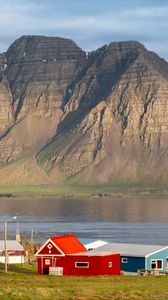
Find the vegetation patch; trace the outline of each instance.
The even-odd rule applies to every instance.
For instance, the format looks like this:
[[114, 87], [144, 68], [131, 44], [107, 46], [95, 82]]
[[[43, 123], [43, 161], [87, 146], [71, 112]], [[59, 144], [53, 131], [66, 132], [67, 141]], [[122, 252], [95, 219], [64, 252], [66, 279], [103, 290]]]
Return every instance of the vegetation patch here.
[[96, 198], [105, 197], [111, 197], [116, 196], [120, 197], [135, 196], [168, 196], [168, 191], [167, 187], [163, 186], [158, 186], [156, 185], [150, 186], [131, 184], [125, 184], [91, 185], [81, 185], [65, 183], [57, 186], [47, 185], [6, 185], [0, 186], [0, 197], [60, 197], [76, 197], [74, 198], [83, 197], [98, 197]]
[[103, 299], [124, 300], [150, 300], [155, 299], [164, 300], [168, 299], [168, 276], [151, 276], [147, 277], [143, 276], [127, 276], [81, 277], [65, 277], [45, 276], [13, 273], [9, 272], [8, 274], [0, 273], [0, 278], [1, 282], [0, 289], [0, 299], [7, 299], [11, 300], [18, 299], [26, 300], [30, 299], [39, 300], [43, 299], [76, 300], [105, 300]]

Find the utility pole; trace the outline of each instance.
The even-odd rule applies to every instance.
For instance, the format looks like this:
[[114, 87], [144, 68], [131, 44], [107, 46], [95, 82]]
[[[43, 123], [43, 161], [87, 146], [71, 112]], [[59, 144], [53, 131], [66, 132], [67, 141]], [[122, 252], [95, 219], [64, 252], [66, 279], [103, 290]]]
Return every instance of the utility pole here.
[[4, 222], [4, 245], [5, 259], [5, 272], [7, 273], [8, 270], [7, 269], [8, 260], [7, 245], [7, 224], [9, 221], [18, 218], [15, 216], [9, 219]]
[[33, 245], [34, 237], [34, 230], [32, 228], [31, 233], [31, 242]]
[[30, 240], [33, 245], [34, 241], [34, 234], [35, 234], [39, 233], [36, 231], [35, 232], [33, 228], [31, 231], [31, 239]]
[[5, 221], [4, 226], [4, 245], [5, 259], [5, 272], [7, 272], [7, 221]]

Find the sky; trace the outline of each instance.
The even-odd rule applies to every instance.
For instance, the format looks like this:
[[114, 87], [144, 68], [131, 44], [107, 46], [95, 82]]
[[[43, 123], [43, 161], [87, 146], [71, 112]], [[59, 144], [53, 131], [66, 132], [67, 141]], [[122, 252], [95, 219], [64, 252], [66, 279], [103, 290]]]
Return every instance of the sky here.
[[144, 44], [147, 49], [155, 52], [168, 61], [168, 0], [77, 0], [8, 0], [4, 1], [0, 0], [0, 53], [6, 51], [10, 44], [23, 35], [40, 35], [64, 37], [73, 39], [83, 50], [88, 51], [95, 50], [100, 47], [111, 42], [116, 41], [136, 40]]

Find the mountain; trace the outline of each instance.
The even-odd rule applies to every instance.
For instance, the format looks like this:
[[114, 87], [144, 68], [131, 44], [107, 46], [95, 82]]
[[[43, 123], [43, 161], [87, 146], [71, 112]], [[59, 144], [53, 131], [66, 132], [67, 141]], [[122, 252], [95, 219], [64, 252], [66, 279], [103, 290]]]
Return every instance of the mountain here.
[[95, 51], [87, 53], [82, 50], [72, 41], [68, 39], [38, 36], [23, 36], [14, 42], [9, 48], [7, 52], [0, 55], [0, 175], [2, 183], [56, 183], [68, 180], [79, 182], [99, 183], [122, 182], [167, 182], [168, 174], [168, 63], [153, 52], [147, 51], [143, 45], [135, 41], [121, 42], [115, 42], [104, 46]]

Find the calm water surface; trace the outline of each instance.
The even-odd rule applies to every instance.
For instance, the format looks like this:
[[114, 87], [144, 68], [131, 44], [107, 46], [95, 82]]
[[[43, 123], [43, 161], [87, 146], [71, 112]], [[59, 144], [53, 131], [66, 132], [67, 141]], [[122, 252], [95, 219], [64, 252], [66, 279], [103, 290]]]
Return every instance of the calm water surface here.
[[[11, 199], [0, 198], [0, 239], [3, 239], [3, 222], [16, 214], [19, 228], [22, 239], [30, 239], [32, 229], [34, 229], [34, 239], [36, 242], [43, 241], [51, 235], [70, 233], [75, 233], [78, 237], [103, 239], [111, 241], [122, 242], [157, 244], [168, 244], [168, 198], [135, 198], [98, 198], [76, 199]], [[8, 222], [8, 238], [14, 238], [16, 229], [16, 222]]]

